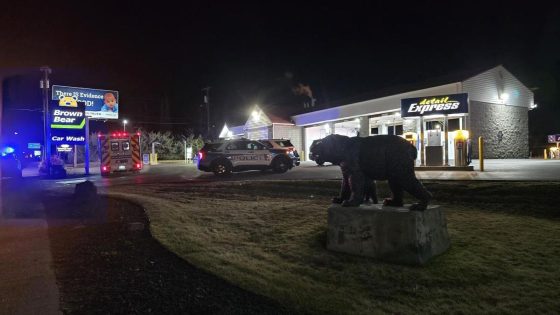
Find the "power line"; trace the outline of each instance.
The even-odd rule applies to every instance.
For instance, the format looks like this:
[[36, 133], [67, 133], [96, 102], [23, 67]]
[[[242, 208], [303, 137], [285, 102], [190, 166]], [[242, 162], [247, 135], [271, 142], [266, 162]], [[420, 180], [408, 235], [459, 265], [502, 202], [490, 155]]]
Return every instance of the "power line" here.
[[43, 112], [43, 109], [39, 108], [33, 109], [28, 109], [12, 108], [6, 108], [6, 110], [21, 111], [38, 112]]

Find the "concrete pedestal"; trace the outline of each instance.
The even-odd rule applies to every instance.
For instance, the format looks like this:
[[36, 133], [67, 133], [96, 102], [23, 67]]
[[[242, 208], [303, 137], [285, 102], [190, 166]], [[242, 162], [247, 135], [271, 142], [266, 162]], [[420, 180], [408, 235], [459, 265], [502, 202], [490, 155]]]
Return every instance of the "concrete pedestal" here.
[[426, 263], [429, 259], [446, 251], [450, 245], [445, 216], [440, 206], [430, 206], [424, 211], [408, 211], [408, 204], [404, 207], [387, 207], [380, 205], [362, 205], [358, 207], [344, 207], [333, 204], [328, 210], [328, 225], [327, 246], [328, 250], [376, 258], [384, 261], [405, 264], [420, 265]]

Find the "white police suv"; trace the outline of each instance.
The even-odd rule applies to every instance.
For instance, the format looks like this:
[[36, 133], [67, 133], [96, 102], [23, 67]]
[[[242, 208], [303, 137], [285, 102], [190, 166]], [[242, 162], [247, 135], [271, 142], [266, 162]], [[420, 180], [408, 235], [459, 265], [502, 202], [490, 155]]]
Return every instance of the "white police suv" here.
[[213, 172], [217, 175], [226, 175], [232, 172], [251, 170], [264, 170], [271, 169], [278, 173], [283, 173], [290, 169], [294, 166], [293, 161], [286, 150], [281, 150], [269, 149], [264, 145], [258, 141], [246, 139], [235, 139], [218, 142], [206, 143], [202, 149], [198, 152], [198, 169], [202, 171]]

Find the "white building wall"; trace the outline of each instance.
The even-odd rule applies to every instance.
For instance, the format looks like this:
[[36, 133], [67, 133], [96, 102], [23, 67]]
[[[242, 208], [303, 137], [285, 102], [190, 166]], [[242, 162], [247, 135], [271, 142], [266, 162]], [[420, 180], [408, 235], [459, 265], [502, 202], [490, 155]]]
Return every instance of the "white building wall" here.
[[285, 139], [289, 139], [294, 146], [298, 152], [302, 152], [303, 144], [303, 140], [302, 133], [303, 135], [302, 127], [299, 127], [291, 125], [273, 124], [273, 133], [272, 137], [277, 139], [281, 138]]
[[[498, 66], [468, 79], [462, 82], [462, 91], [469, 94], [469, 100], [487, 103], [502, 104], [525, 107], [529, 108], [534, 103], [534, 94], [507, 70], [502, 66]], [[503, 93], [507, 93], [509, 97], [505, 101], [499, 98]]]
[[230, 128], [229, 128], [232, 134], [233, 138], [236, 138], [245, 137], [244, 126], [245, 125], [242, 125], [238, 126], [234, 126]]
[[[489, 140], [488, 151], [488, 157], [502, 158], [507, 157], [526, 157], [528, 153], [528, 144], [526, 140], [528, 131], [527, 116], [528, 109], [534, 104], [533, 93], [501, 65], [480, 74], [459, 82], [408, 92], [303, 114], [292, 116], [296, 126], [270, 126], [271, 122], [260, 109], [257, 117], [249, 119], [245, 125], [245, 133], [248, 138], [259, 139], [274, 137], [279, 138], [289, 138], [299, 151], [307, 150], [312, 140], [322, 137], [326, 134], [335, 132], [335, 122], [357, 118], [361, 118], [358, 127], [360, 134], [369, 135], [369, 129], [372, 125], [367, 117], [381, 114], [399, 112], [401, 99], [406, 98], [459, 93], [464, 92], [468, 93], [471, 107], [469, 115], [465, 120], [461, 128], [471, 130], [471, 140], [480, 135]], [[390, 122], [380, 121], [378, 125], [379, 134], [387, 134]], [[413, 124], [405, 123], [403, 127], [404, 131], [413, 130], [419, 131], [419, 125], [415, 120]], [[507, 100], [499, 99], [504, 92], [508, 94]], [[500, 130], [500, 141], [494, 139]], [[473, 146], [476, 158], [477, 151]]]
[[[525, 158], [529, 157], [528, 132], [528, 109], [534, 104], [534, 94], [507, 70], [502, 66], [498, 66], [466, 80], [462, 83], [463, 91], [469, 94], [469, 114], [466, 121], [466, 129], [470, 130], [470, 137], [473, 141], [473, 157], [478, 159], [478, 151], [477, 140], [479, 136], [484, 137], [485, 147], [485, 158]], [[504, 93], [508, 94], [507, 100], [499, 97]]]
[[254, 128], [250, 129], [246, 129], [245, 133], [247, 138], [252, 140], [267, 139], [271, 138], [272, 136], [272, 126], [264, 126], [262, 127]]
[[460, 83], [453, 83], [430, 88], [403, 93], [376, 99], [351, 104], [337, 107], [330, 108], [308, 113], [292, 116], [293, 121], [299, 126], [305, 126], [310, 125], [343, 119], [348, 119], [356, 117], [365, 116], [386, 112], [395, 111], [400, 111], [401, 99], [405, 98], [426, 96], [457, 93], [461, 92], [461, 87]]

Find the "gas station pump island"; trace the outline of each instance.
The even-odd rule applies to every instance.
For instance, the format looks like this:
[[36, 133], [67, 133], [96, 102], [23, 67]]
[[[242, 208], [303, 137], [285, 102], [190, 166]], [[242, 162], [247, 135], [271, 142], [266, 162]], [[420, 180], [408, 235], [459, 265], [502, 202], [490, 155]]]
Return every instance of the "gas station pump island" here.
[[[418, 133], [408, 131], [402, 136], [416, 146], [420, 153], [420, 167], [445, 167], [472, 170], [472, 166], [469, 167], [472, 152], [465, 118], [468, 113], [468, 93], [454, 94], [402, 99], [400, 116], [404, 119], [412, 119], [418, 122]], [[450, 129], [449, 117], [457, 118], [458, 125]], [[452, 156], [453, 163], [449, 163]]]
[[544, 150], [544, 158], [547, 159], [560, 159], [560, 134], [555, 134], [553, 135], [548, 135], [547, 138], [549, 144], [554, 144], [554, 145]]

